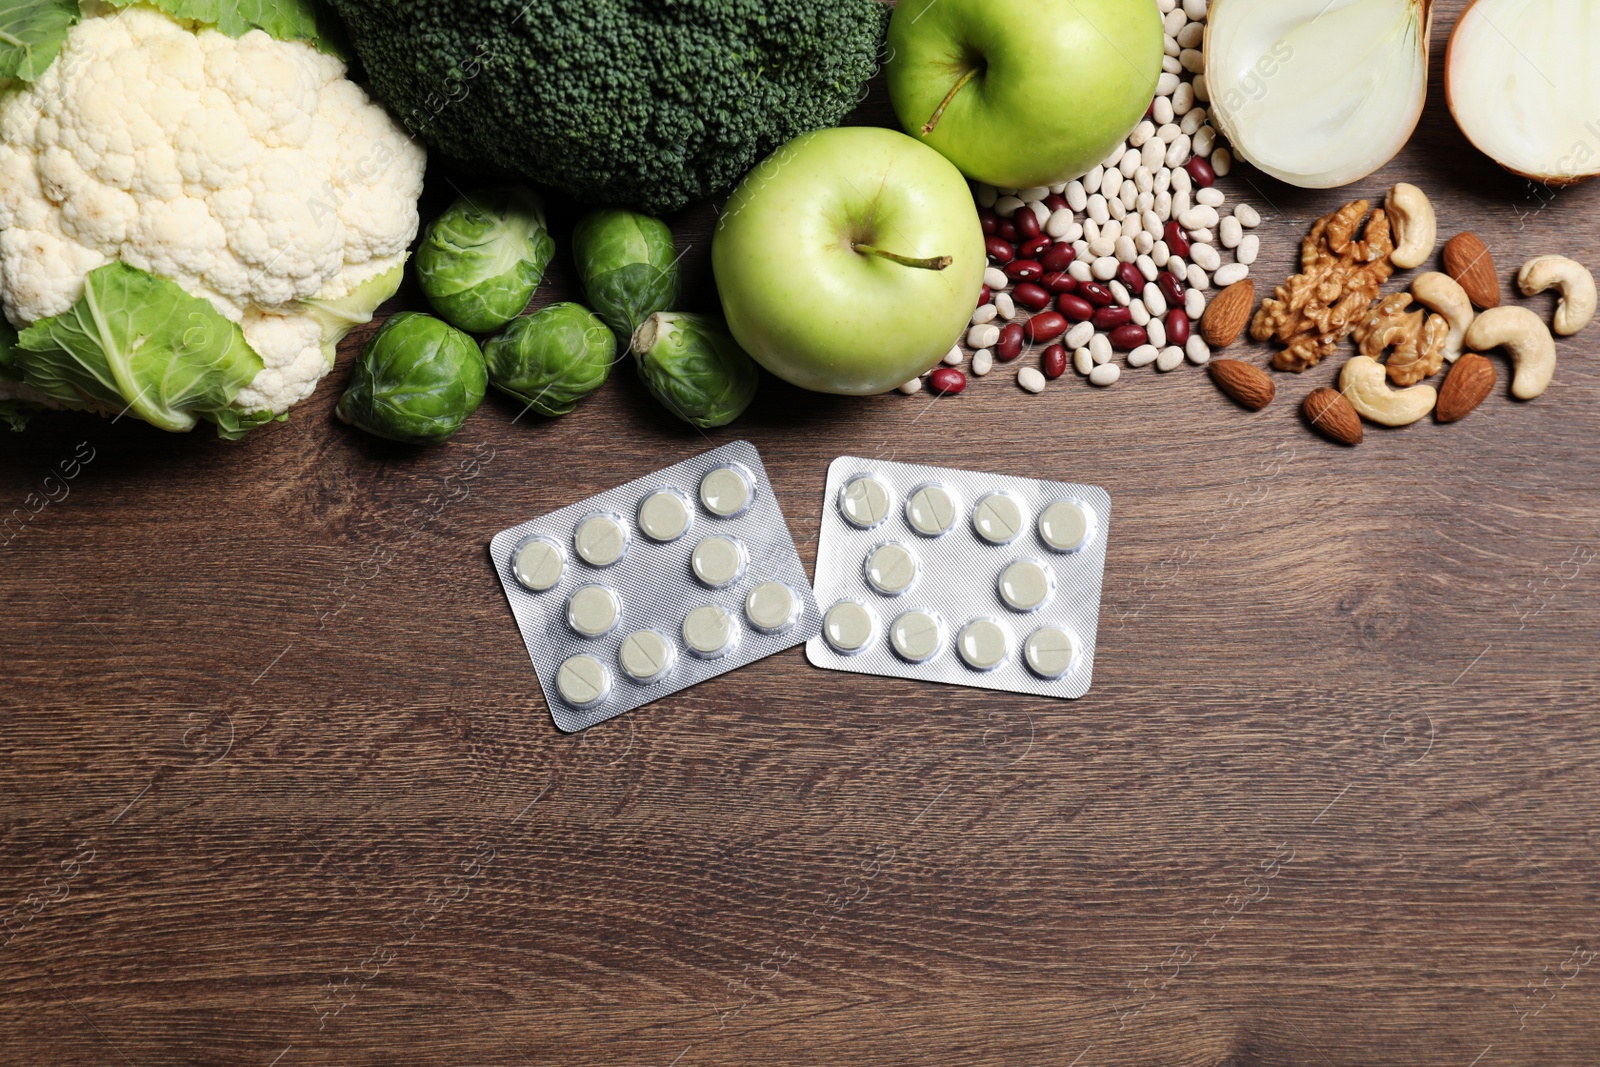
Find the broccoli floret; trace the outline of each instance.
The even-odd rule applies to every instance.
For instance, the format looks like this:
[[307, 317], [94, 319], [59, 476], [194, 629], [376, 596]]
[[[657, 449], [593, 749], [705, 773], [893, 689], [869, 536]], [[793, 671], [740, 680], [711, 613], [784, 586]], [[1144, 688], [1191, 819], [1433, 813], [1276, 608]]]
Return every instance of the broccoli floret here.
[[802, 132], [838, 124], [861, 98], [877, 64], [891, 7], [880, 0], [332, 0], [346, 22], [374, 92], [416, 136], [457, 160], [497, 164], [590, 202], [619, 203], [660, 214], [730, 188], [760, 157]]

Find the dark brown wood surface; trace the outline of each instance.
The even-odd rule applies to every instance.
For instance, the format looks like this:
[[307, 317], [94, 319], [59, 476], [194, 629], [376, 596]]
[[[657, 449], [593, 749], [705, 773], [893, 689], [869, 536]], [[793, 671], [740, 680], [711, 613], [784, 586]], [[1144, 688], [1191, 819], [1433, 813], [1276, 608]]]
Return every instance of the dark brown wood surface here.
[[[1600, 473], [1600, 366], [1593, 331], [1562, 345], [1554, 386], [1533, 404], [1497, 393], [1462, 424], [1373, 431], [1351, 452], [1309, 434], [1297, 402], [1338, 368], [1278, 378], [1279, 401], [1258, 415], [1234, 407], [1195, 369], [1132, 372], [1103, 392], [1070, 375], [1032, 398], [1002, 369], [956, 399], [811, 397], [766, 380], [759, 404], [736, 426], [705, 435], [669, 422], [628, 373], [562, 421], [538, 421], [493, 398], [449, 445], [423, 452], [374, 442], [330, 418], [343, 367], [289, 421], [235, 445], [67, 415], [0, 439], [0, 512], [30, 514], [0, 548], [0, 1063], [34, 1064], [979, 1065], [1046, 1064], [1594, 1064], [1600, 1021]], [[809, 566], [828, 461], [846, 452], [1101, 484], [1115, 505], [1094, 689], [1074, 704], [818, 671], [795, 649], [574, 737], [554, 731], [484, 549], [495, 531], [742, 435], [759, 445]], [[1368, 196], [1405, 177], [1434, 194], [1444, 237], [1470, 226], [1489, 240], [1506, 286], [1526, 255], [1562, 251], [1600, 267], [1600, 187], [1552, 193], [1507, 176], [1468, 147], [1445, 111], [1437, 70], [1458, 3], [1441, 3], [1431, 105], [1400, 160], [1354, 190]], [[1223, 188], [1263, 209], [1261, 283], [1282, 280], [1308, 223], [1347, 195], [1293, 191], [1242, 168]], [[675, 220], [702, 307], [710, 303], [707, 207]], [[570, 266], [558, 260], [540, 301], [572, 296]], [[862, 114], [888, 117], [880, 86]], [[438, 172], [429, 209], [450, 195]]]

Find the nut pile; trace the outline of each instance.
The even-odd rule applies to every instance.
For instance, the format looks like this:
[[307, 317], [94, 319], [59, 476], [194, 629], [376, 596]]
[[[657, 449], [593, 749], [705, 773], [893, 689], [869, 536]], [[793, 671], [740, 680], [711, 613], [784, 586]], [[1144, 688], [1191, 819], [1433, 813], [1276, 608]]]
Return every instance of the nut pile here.
[[1206, 364], [1212, 350], [1199, 328], [1208, 290], [1232, 287], [1246, 279], [1260, 252], [1260, 213], [1243, 203], [1225, 215], [1226, 196], [1214, 183], [1232, 169], [1233, 159], [1209, 121], [1202, 49], [1208, 0], [1158, 0], [1165, 26], [1165, 56], [1155, 98], [1145, 118], [1102, 164], [1071, 183], [1017, 190], [976, 185], [975, 196], [986, 237], [989, 265], [969, 330], [939, 368], [902, 386], [902, 392], [957, 393], [968, 385], [961, 365], [980, 377], [1039, 348], [1038, 364], [1020, 366], [1015, 379], [1023, 390], [1037, 394], [1070, 366], [1096, 387], [1118, 382], [1125, 367], [1171, 371], [1185, 363]]
[[[1541, 396], [1552, 380], [1557, 354], [1552, 328], [1527, 307], [1502, 306], [1499, 279], [1490, 250], [1474, 233], [1457, 234], [1442, 249], [1444, 271], [1416, 275], [1408, 290], [1381, 296], [1381, 287], [1396, 270], [1420, 266], [1435, 253], [1438, 219], [1423, 191], [1403, 183], [1391, 189], [1384, 206], [1368, 215], [1369, 201], [1356, 201], [1317, 221], [1302, 246], [1302, 271], [1277, 287], [1255, 315], [1250, 336], [1284, 345], [1270, 361], [1277, 370], [1302, 372], [1315, 366], [1352, 336], [1360, 351], [1341, 368], [1338, 389], [1317, 388], [1304, 399], [1301, 410], [1312, 429], [1340, 444], [1357, 445], [1363, 438], [1362, 420], [1390, 427], [1407, 426], [1433, 414], [1438, 423], [1455, 422], [1470, 413], [1492, 392], [1498, 378], [1491, 362], [1478, 354], [1503, 349], [1514, 365], [1511, 395], [1526, 401]], [[1596, 285], [1590, 270], [1569, 258], [1544, 254], [1527, 261], [1518, 274], [1518, 287], [1529, 297], [1553, 288], [1561, 292], [1553, 323], [1554, 335], [1571, 336], [1587, 326], [1596, 312]], [[1276, 386], [1261, 367], [1225, 358], [1210, 363], [1210, 376], [1219, 389], [1249, 410], [1261, 410], [1273, 401]], [[1249, 309], [1248, 296], [1228, 318], [1241, 325]], [[1424, 383], [1450, 363], [1452, 368], [1439, 388]], [[1206, 325], [1232, 294], [1232, 289], [1213, 303]]]

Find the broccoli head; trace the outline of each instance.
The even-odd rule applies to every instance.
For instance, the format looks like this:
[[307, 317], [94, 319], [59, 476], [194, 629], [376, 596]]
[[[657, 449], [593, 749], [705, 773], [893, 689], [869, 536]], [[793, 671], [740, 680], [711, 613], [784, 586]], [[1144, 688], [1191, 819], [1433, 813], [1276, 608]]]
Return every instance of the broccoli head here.
[[586, 201], [623, 204], [660, 214], [729, 188], [762, 156], [801, 133], [837, 124], [860, 99], [876, 65], [891, 8], [880, 0], [332, 0], [346, 22], [373, 91], [415, 136], [457, 160], [496, 164]]

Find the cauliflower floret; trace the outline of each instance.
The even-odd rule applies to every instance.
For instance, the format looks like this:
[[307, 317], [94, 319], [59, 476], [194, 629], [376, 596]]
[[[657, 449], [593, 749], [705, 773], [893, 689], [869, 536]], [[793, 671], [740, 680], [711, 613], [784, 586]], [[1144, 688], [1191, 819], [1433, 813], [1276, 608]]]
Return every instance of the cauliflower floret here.
[[[414, 234], [426, 154], [361, 89], [346, 79], [343, 63], [301, 42], [281, 42], [257, 29], [236, 40], [212, 29], [194, 30], [153, 9], [131, 7], [84, 19], [70, 31], [55, 63], [32, 84], [0, 103], [0, 308], [18, 327], [63, 312], [79, 298], [88, 272], [116, 259], [171, 280], [239, 324], [266, 367], [236, 401], [241, 410], [283, 411], [308, 395], [330, 368], [331, 341], [372, 309], [358, 304], [330, 317], [324, 302], [343, 298], [376, 279], [396, 280]], [[363, 294], [373, 305], [393, 288], [369, 284]]]

